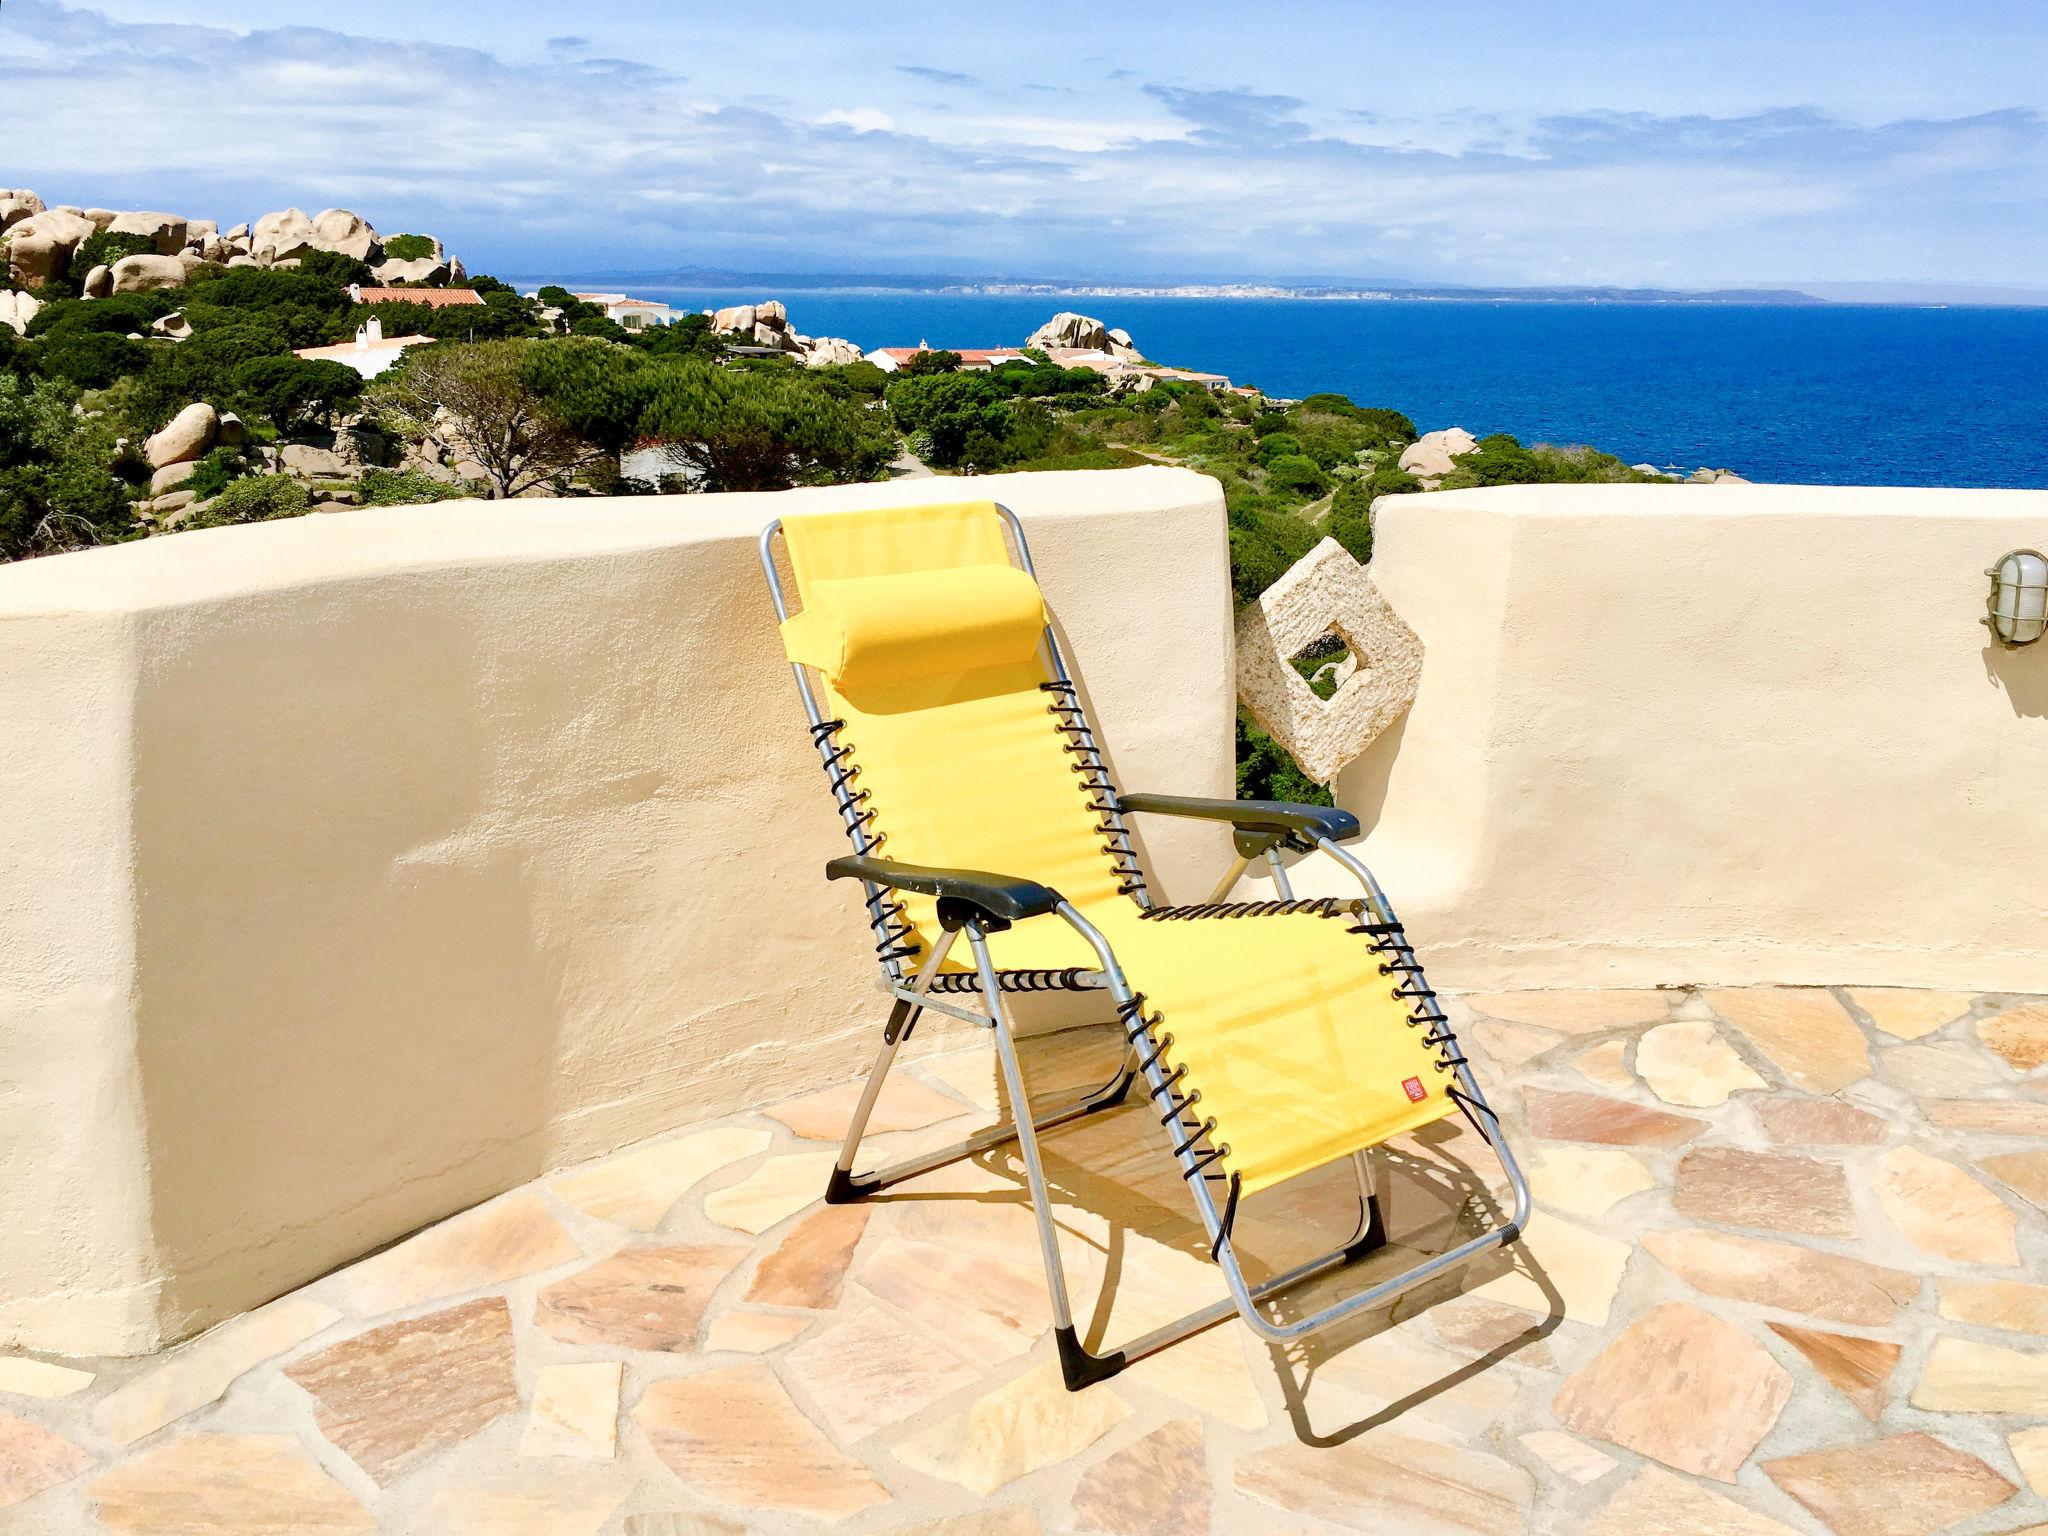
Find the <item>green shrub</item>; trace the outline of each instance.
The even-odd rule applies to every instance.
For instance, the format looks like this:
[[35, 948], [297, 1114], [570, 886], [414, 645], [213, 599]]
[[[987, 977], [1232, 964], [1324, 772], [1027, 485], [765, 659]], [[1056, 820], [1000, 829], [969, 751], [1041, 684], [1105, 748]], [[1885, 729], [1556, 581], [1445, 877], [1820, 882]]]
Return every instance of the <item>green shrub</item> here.
[[1475, 450], [1456, 459], [1452, 470], [1439, 483], [1439, 489], [1457, 489], [1501, 485], [1536, 483], [1543, 478], [1541, 467], [1533, 454], [1509, 434], [1497, 433], [1480, 438]]
[[1292, 433], [1282, 431], [1268, 434], [1259, 438], [1253, 456], [1255, 461], [1263, 465], [1269, 465], [1274, 458], [1284, 455], [1299, 455], [1303, 452], [1301, 440]]
[[310, 497], [305, 487], [292, 478], [281, 475], [255, 475], [235, 480], [181, 525], [185, 529], [219, 527], [296, 517], [310, 512]]
[[199, 460], [192, 475], [178, 488], [193, 491], [198, 499], [203, 500], [218, 496], [233, 482], [251, 473], [251, 466], [238, 448], [216, 447]]
[[1282, 412], [1274, 410], [1267, 410], [1260, 413], [1253, 419], [1252, 428], [1254, 435], [1260, 437], [1285, 430], [1289, 424], [1287, 416]]
[[366, 471], [358, 484], [362, 504], [378, 506], [423, 504], [466, 497], [471, 494], [467, 489], [446, 484], [418, 470], [401, 471], [377, 468]]
[[1296, 803], [1327, 806], [1334, 803], [1328, 789], [1309, 778], [1282, 747], [1241, 711], [1236, 724], [1236, 777], [1238, 798], [1278, 800]]
[[887, 387], [886, 398], [891, 415], [906, 434], [923, 434], [929, 445], [928, 461], [942, 467], [954, 467], [962, 462], [969, 439], [977, 436], [998, 442], [1008, 434], [1010, 419], [1006, 391], [987, 376], [959, 372], [900, 376]]
[[412, 261], [433, 257], [435, 250], [433, 238], [423, 235], [406, 233], [392, 236], [382, 241], [385, 256], [391, 260]]
[[1317, 494], [1323, 489], [1324, 479], [1321, 469], [1313, 459], [1303, 453], [1275, 455], [1266, 466], [1270, 483], [1281, 489], [1307, 494]]
[[106, 331], [58, 331], [44, 338], [37, 347], [37, 363], [44, 376], [62, 379], [82, 389], [102, 389], [130, 374], [140, 372], [149, 360], [149, 348], [145, 343]]
[[231, 376], [235, 401], [267, 420], [279, 435], [288, 436], [329, 425], [341, 409], [361, 396], [367, 383], [354, 369], [330, 360], [281, 355], [257, 357], [236, 365]]
[[153, 239], [143, 235], [102, 230], [95, 233], [80, 244], [72, 257], [71, 272], [80, 282], [94, 268], [101, 265], [109, 266], [129, 255], [157, 253]]

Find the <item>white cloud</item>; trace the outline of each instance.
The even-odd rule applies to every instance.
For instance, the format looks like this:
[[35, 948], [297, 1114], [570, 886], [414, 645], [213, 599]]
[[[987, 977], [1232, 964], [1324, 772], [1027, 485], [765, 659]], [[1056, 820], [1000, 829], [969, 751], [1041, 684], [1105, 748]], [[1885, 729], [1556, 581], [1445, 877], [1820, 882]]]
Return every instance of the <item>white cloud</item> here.
[[[229, 224], [284, 204], [354, 206], [385, 229], [428, 228], [486, 267], [723, 265], [1146, 275], [1355, 271], [1361, 252], [1398, 251], [1411, 275], [1512, 282], [1569, 270], [1583, 280], [1741, 281], [1769, 271], [1840, 277], [1926, 275], [2021, 281], [2036, 271], [2048, 194], [2042, 120], [2017, 109], [1948, 120], [1856, 124], [1808, 108], [1725, 117], [1589, 112], [1544, 118], [1452, 110], [1430, 119], [1383, 118], [1281, 95], [1185, 84], [1112, 84], [1054, 114], [924, 64], [832, 81], [833, 101], [795, 100], [780, 76], [735, 91], [564, 38], [522, 62], [485, 51], [298, 27], [242, 32], [202, 25], [131, 25], [45, 0], [13, 0], [0, 23], [0, 91], [12, 127], [4, 175], [58, 201], [174, 207]], [[1957, 272], [1955, 251], [1968, 250], [1977, 270]]]

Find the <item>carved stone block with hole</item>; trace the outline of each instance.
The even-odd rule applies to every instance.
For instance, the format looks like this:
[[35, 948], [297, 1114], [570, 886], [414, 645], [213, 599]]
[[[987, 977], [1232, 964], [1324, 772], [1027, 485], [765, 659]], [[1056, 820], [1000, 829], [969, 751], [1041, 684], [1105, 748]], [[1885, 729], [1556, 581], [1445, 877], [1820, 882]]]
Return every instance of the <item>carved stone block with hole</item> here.
[[1251, 715], [1318, 783], [1329, 784], [1344, 765], [1362, 753], [1412, 704], [1417, 692], [1424, 647], [1417, 636], [1373, 587], [1369, 575], [1340, 544], [1326, 537], [1238, 617], [1235, 637], [1238, 696]]

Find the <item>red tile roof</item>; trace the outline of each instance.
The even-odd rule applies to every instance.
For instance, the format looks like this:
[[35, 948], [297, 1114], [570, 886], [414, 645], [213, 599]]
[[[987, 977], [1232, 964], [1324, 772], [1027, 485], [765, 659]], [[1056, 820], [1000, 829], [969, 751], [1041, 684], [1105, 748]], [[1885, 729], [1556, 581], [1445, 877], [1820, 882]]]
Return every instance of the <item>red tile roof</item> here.
[[473, 290], [462, 288], [408, 288], [363, 286], [357, 292], [357, 303], [397, 302], [422, 304], [431, 307], [442, 307], [454, 305], [482, 305], [482, 296]]

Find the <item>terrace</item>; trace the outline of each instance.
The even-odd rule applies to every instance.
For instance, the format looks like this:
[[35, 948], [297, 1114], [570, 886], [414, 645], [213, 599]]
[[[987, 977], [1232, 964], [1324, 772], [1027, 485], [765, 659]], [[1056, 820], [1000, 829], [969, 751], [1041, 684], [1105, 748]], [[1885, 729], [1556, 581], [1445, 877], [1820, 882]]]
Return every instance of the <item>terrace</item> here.
[[[740, 497], [376, 509], [221, 531], [0, 569], [0, 717], [21, 722], [0, 785], [13, 846], [0, 894], [0, 1526], [38, 1531], [768, 1532], [1539, 1532], [2002, 1536], [2048, 1523], [2048, 815], [2048, 645], [2007, 652], [1978, 625], [1989, 563], [2042, 537], [2048, 494], [1722, 487], [1537, 487], [1399, 498], [1379, 518], [1368, 602], [1347, 572], [1309, 573], [1232, 626], [1222, 512], [1211, 483], [1179, 470], [987, 479], [1019, 514], [1124, 786], [1227, 796], [1237, 679], [1335, 778], [1534, 1182], [1538, 1210], [1520, 1246], [1297, 1347], [1269, 1349], [1233, 1320], [1077, 1395], [1061, 1388], [1022, 1173], [1002, 1148], [850, 1207], [818, 1201], [881, 1015], [858, 905], [818, 876], [839, 843], [752, 558], [755, 533], [786, 510], [957, 496], [944, 481]], [[1112, 1341], [1221, 1293], [1155, 1120], [1130, 1107], [1049, 1132], [1043, 1142], [1082, 1332]], [[1381, 1185], [1394, 1244], [1312, 1301], [1452, 1245], [1501, 1203], [1476, 1136], [1450, 1120], [1394, 1146]], [[877, 1109], [878, 1159], [945, 1143], [1007, 1111], [985, 1040], [933, 1019]], [[1313, 1178], [1245, 1206], [1247, 1260], [1284, 1269], [1356, 1219], [1349, 1181]], [[1028, 1019], [1025, 1071], [1047, 1097], [1111, 1075], [1120, 1043], [1098, 1018], [1040, 1009]], [[1169, 822], [1141, 829], [1168, 896], [1200, 900], [1228, 855], [1227, 833]], [[1301, 637], [1335, 635], [1355, 662], [1327, 699], [1271, 680]], [[1313, 858], [1290, 871], [1297, 891], [1339, 888]]]

